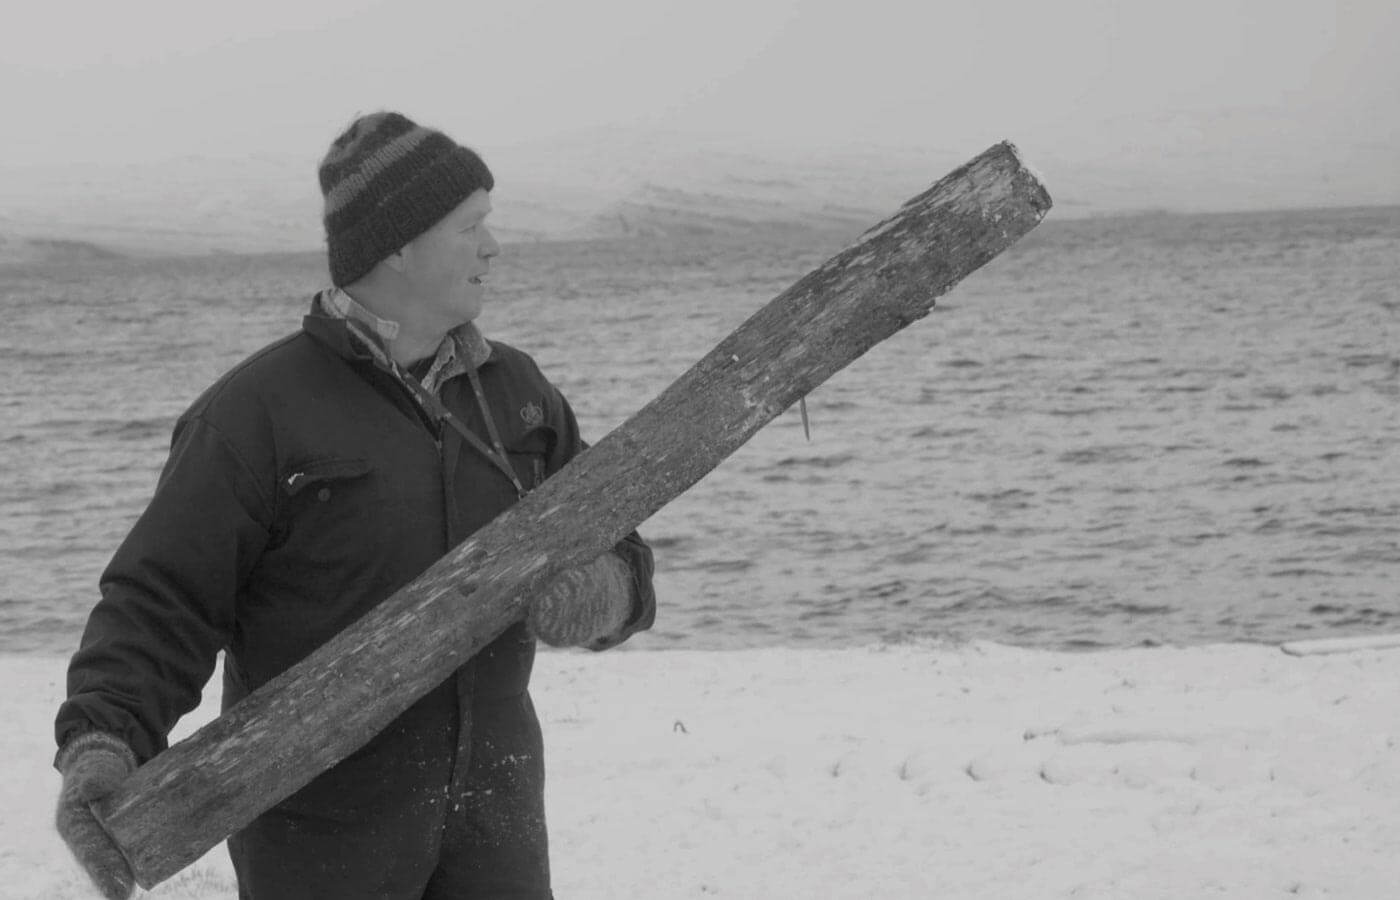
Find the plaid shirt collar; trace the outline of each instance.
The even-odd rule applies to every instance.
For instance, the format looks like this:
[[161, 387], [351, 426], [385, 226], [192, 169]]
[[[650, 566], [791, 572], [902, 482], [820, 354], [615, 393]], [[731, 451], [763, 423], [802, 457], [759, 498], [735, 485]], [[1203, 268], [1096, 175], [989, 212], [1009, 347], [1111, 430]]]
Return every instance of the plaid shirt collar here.
[[[445, 336], [428, 371], [421, 382], [435, 394], [446, 381], [471, 369], [479, 369], [491, 355], [491, 346], [474, 323], [469, 321], [455, 328]], [[333, 287], [318, 294], [317, 305], [321, 312], [334, 318], [353, 320], [371, 329], [372, 334], [380, 340], [382, 349], [387, 352], [387, 344], [396, 339], [400, 329], [398, 322], [381, 318], [369, 310], [340, 288]]]

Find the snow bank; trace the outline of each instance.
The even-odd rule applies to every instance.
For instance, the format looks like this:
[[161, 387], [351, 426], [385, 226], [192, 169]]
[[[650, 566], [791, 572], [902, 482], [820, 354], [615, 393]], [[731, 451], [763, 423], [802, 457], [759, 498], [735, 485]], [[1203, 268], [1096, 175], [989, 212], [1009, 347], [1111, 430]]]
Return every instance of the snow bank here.
[[[1145, 649], [1072, 655], [976, 644], [839, 650], [646, 651], [542, 654], [536, 672], [534, 696], [544, 722], [550, 770], [549, 801], [556, 894], [562, 898], [801, 897], [963, 898], [1378, 898], [1392, 895], [1400, 877], [1400, 653], [1374, 650], [1301, 658], [1256, 645]], [[51, 768], [50, 718], [61, 694], [64, 661], [49, 657], [0, 658], [7, 778], [0, 780], [0, 886], [17, 898], [93, 897], [49, 825], [58, 778]], [[150, 895], [231, 900], [237, 893], [221, 848]], [[216, 698], [210, 698], [188, 725], [208, 719]]]

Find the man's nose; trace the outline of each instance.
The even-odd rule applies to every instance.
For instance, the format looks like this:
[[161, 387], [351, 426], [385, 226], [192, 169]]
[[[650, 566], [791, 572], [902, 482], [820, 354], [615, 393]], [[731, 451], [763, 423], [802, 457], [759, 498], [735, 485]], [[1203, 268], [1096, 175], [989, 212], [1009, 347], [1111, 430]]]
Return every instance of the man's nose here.
[[493, 233], [488, 230], [486, 233], [486, 238], [482, 243], [479, 249], [479, 255], [483, 258], [491, 258], [500, 254], [500, 246], [495, 238]]

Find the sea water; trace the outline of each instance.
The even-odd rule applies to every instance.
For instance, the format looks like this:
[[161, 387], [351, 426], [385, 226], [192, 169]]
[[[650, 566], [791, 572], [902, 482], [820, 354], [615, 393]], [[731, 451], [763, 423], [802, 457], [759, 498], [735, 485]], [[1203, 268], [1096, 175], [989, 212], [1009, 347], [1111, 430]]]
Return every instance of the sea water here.
[[[1050, 221], [940, 300], [934, 312], [862, 357], [809, 396], [810, 441], [793, 409], [641, 527], [656, 550], [660, 604], [656, 625], [635, 646], [699, 648], [977, 638], [1061, 648], [1316, 637], [1400, 630], [1400, 207], [1349, 210]], [[152, 492], [176, 416], [223, 370], [296, 327], [325, 271], [314, 254], [162, 260], [132, 259], [0, 268], [4, 373], [0, 400], [0, 652], [69, 652], [75, 645], [103, 567]], [[483, 330], [532, 353], [573, 404], [593, 441], [626, 419], [759, 307], [844, 245], [841, 239], [790, 236], [510, 245], [493, 269]]]

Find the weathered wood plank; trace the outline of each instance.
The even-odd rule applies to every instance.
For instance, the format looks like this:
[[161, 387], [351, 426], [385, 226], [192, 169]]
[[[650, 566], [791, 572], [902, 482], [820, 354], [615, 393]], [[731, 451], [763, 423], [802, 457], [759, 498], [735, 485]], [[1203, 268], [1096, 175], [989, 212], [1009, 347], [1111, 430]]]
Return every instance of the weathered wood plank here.
[[330, 642], [220, 717], [145, 765], [96, 811], [127, 856], [142, 887], [165, 879], [349, 754], [523, 615], [523, 602], [563, 569], [595, 557], [717, 466], [769, 421], [871, 347], [929, 312], [935, 299], [1036, 226], [1051, 206], [1050, 197], [1010, 144], [998, 144], [953, 172], [761, 309], [647, 406], [543, 485]]

